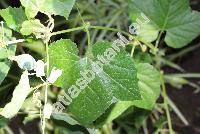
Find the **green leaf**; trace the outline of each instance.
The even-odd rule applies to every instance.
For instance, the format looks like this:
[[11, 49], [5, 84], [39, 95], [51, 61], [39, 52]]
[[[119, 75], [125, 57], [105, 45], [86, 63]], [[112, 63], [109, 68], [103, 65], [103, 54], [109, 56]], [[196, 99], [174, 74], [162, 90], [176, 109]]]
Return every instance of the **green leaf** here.
[[[9, 55], [10, 56], [14, 56], [15, 54], [16, 49], [16, 45], [10, 45], [8, 46], [0, 47], [0, 84], [1, 84], [5, 77], [6, 77], [11, 65], [11, 61], [8, 60]], [[10, 29], [4, 28], [3, 30], [0, 26], [0, 42], [3, 42], [4, 39], [4, 43], [5, 42], [10, 40], [12, 35], [12, 31]], [[3, 33], [4, 30], [4, 35]]]
[[28, 71], [24, 71], [22, 75], [18, 85], [15, 89], [13, 93], [13, 98], [12, 96], [11, 102], [10, 102], [7, 104], [6, 105], [0, 113], [0, 114], [6, 118], [11, 118], [15, 116], [18, 112], [22, 106], [24, 102], [30, 91], [30, 88], [28, 75]]
[[10, 68], [10, 63], [6, 62], [0, 62], [0, 84], [1, 84], [7, 75], [8, 72]]
[[8, 8], [0, 10], [0, 16], [2, 16], [6, 23], [8, 27], [18, 32], [19, 32], [20, 29], [22, 24], [25, 20], [27, 20], [26, 16], [23, 9], [21, 8], [23, 7], [16, 8], [8, 7]]
[[46, 28], [44, 25], [40, 23], [40, 20], [36, 19], [32, 20], [28, 20], [23, 22], [22, 27], [20, 31], [23, 35], [28, 35], [33, 34], [37, 36], [39, 34], [45, 32]]
[[45, 1], [42, 7], [41, 8], [42, 11], [47, 12], [50, 14], [58, 15], [63, 16], [67, 19], [71, 11], [74, 4], [75, 4], [75, 0], [45, 0]]
[[140, 28], [139, 30], [138, 28], [138, 34], [137, 35], [138, 39], [148, 42], [152, 42], [155, 41], [159, 33], [159, 32], [156, 27], [151, 24], [151, 22], [148, 23], [150, 24], [143, 24]]
[[156, 134], [158, 134], [160, 128], [161, 130], [163, 128], [166, 123], [167, 125], [167, 118], [164, 116], [162, 116], [160, 117], [159, 118], [154, 124], [155, 129], [156, 128], [154, 132]]
[[[69, 40], [60, 40], [56, 42], [51, 44], [49, 48], [50, 62], [50, 68], [55, 67], [64, 71], [62, 75], [55, 84], [60, 87], [65, 88], [63, 89], [77, 87], [78, 97], [76, 97], [76, 94], [69, 93], [70, 96], [74, 98], [70, 105], [68, 109], [76, 117], [78, 121], [84, 124], [89, 124], [103, 114], [108, 107], [112, 104], [118, 101], [131, 101], [140, 99], [140, 93], [138, 87], [138, 83], [137, 74], [132, 58], [123, 50], [116, 51], [112, 46], [112, 43], [106, 42], [98, 42], [92, 47], [92, 51], [93, 57], [86, 57], [81, 59], [77, 56], [78, 50], [73, 42]], [[100, 64], [98, 55], [103, 57], [109, 63], [105, 64], [102, 64], [103, 70], [96, 68], [99, 62]], [[80, 74], [84, 74], [86, 72], [90, 72], [91, 76], [87, 80]], [[110, 55], [113, 60], [109, 60]], [[105, 53], [109, 50], [109, 54]], [[68, 91], [66, 89], [66, 94]]]
[[61, 123], [55, 126], [54, 130], [54, 134], [84, 134], [88, 133], [84, 128], [80, 127], [74, 127], [68, 126], [61, 124], [62, 122]]
[[59, 40], [59, 41], [52, 43], [49, 48], [50, 62], [50, 66], [51, 68], [56, 67], [60, 69], [63, 69], [62, 77], [59, 77], [55, 84], [60, 87], [67, 88], [68, 88], [75, 83], [74, 82], [78, 79], [77, 78], [80, 74], [80, 67], [79, 63], [78, 63], [80, 59], [78, 56], [78, 50], [76, 46], [76, 44], [69, 40]]
[[34, 40], [30, 42], [24, 42], [22, 45], [23, 47], [28, 48], [28, 49], [37, 53], [40, 55], [41, 55], [42, 58], [46, 56], [47, 55], [43, 52], [45, 51], [45, 47], [44, 43], [40, 40]]
[[2, 59], [2, 61], [5, 60], [6, 62], [6, 58], [8, 58], [10, 56], [14, 56], [15, 54], [16, 49], [16, 45], [12, 44], [14, 45], [10, 45], [5, 48], [0, 48], [0, 63]]
[[43, 13], [47, 13], [53, 15], [58, 15], [63, 16], [67, 19], [71, 11], [74, 4], [75, 4], [75, 0], [20, 0], [22, 5], [25, 7], [26, 13], [29, 18], [34, 18], [36, 16], [39, 11]]
[[98, 127], [111, 122], [127, 110], [129, 107], [134, 106], [145, 109], [150, 110], [154, 107], [155, 103], [158, 98], [160, 94], [160, 79], [159, 72], [149, 64], [147, 63], [137, 63], [136, 66], [137, 72], [137, 76], [139, 80], [138, 85], [141, 93], [142, 99], [142, 100], [127, 101], [119, 102], [114, 105], [102, 116], [98, 119], [96, 121], [95, 125]]
[[125, 115], [120, 116], [116, 121], [121, 125], [119, 126], [129, 125], [130, 127], [130, 124], [132, 128], [136, 128], [138, 131], [142, 126], [143, 124], [144, 126], [145, 121], [151, 113], [151, 111], [142, 109], [141, 108], [133, 107], [135, 108], [131, 108], [127, 110], [124, 114]]
[[[189, 43], [194, 39], [200, 34], [200, 14], [199, 12], [191, 11], [188, 0], [142, 0], [144, 1], [138, 0], [128, 0], [129, 2], [129, 12], [133, 21], [135, 22], [137, 18], [141, 18], [141, 13], [143, 13], [150, 19], [150, 23], [148, 23], [149, 27], [153, 27], [152, 28], [157, 30], [152, 33], [153, 37], [151, 41], [155, 40], [158, 36], [155, 36], [158, 31], [162, 32], [166, 31], [165, 42], [166, 42], [168, 46], [175, 48], [180, 48], [187, 45]], [[142, 33], [138, 35], [141, 36], [147, 40], [148, 36], [144, 37], [146, 33]], [[141, 24], [142, 30], [147, 29], [142, 25]]]
[[105, 114], [104, 114], [99, 118], [95, 121], [95, 125], [96, 127], [100, 127], [111, 122], [125, 112], [129, 107], [133, 106], [133, 102], [129, 101], [130, 102], [126, 102], [122, 101], [124, 102], [118, 102], [108, 109]]
[[1, 116], [0, 117], [0, 128], [4, 127], [5, 126], [6, 126], [9, 121], [9, 120]]
[[71, 125], [79, 125], [79, 123], [70, 116], [68, 114], [64, 113], [54, 113], [52, 114], [52, 118], [53, 118], [57, 120], [61, 120], [66, 122]]
[[135, 65], [138, 73], [137, 76], [139, 80], [138, 84], [141, 92], [142, 100], [138, 100], [133, 101], [134, 106], [141, 108], [147, 109], [150, 110], [154, 107], [155, 103], [158, 98], [160, 94], [160, 83], [161, 85], [160, 78], [160, 73], [151, 65], [147, 63], [139, 63]]
[[34, 18], [37, 14], [40, 8], [40, 6], [44, 4], [44, 0], [20, 0], [20, 1], [23, 7], [24, 6], [25, 7], [25, 11], [26, 15], [29, 19], [32, 18]]

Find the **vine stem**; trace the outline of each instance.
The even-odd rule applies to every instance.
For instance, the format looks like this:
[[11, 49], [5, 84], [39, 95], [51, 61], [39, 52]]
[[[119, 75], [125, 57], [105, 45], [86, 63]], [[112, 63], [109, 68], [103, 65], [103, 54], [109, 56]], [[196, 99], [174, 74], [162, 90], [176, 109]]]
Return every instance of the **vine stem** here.
[[169, 110], [168, 103], [168, 99], [166, 91], [166, 87], [165, 86], [163, 72], [161, 72], [161, 79], [162, 93], [161, 93], [163, 97], [164, 101], [164, 105], [167, 117], [168, 125], [169, 130], [170, 134], [174, 134], [172, 126], [172, 123]]
[[160, 41], [163, 31], [161, 31], [158, 36], [158, 37], [156, 41], [155, 47], [158, 48], [158, 46], [160, 42]]
[[69, 29], [56, 32], [54, 32], [50, 35], [53, 36], [61, 34], [66, 33], [67, 33], [75, 31], [83, 30], [85, 27], [83, 26], [79, 27]]
[[122, 30], [114, 28], [107, 27], [101, 26], [91, 26], [88, 28], [102, 30], [106, 30], [115, 32], [119, 32], [127, 36], [132, 36], [132, 35]]
[[[143, 43], [148, 47], [155, 52], [157, 50], [155, 46], [151, 43], [146, 42], [139, 39], [129, 33], [119, 29], [107, 27], [101, 26], [88, 26], [88, 29], [93, 29], [102, 30], [106, 30], [115, 32], [119, 32], [129, 37], [132, 37], [134, 40], [139, 41]], [[81, 26], [81, 27], [74, 28], [60, 31], [56, 32], [54, 32], [50, 35], [53, 36], [60, 34], [72, 32], [74, 31], [85, 30], [85, 26]]]
[[172, 77], [176, 76], [177, 77], [190, 78], [200, 78], [200, 73], [186, 73], [184, 74], [167, 74], [166, 76]]
[[87, 36], [88, 42], [88, 46], [89, 54], [93, 53], [92, 52], [91, 43], [91, 39], [89, 30], [86, 26], [85, 29]]
[[133, 57], [135, 49], [135, 46], [133, 44], [131, 52], [131, 57]]
[[93, 29], [106, 30], [112, 31], [115, 32], [119, 32], [129, 37], [131, 37], [135, 40], [143, 43], [148, 46], [148, 47], [154, 51], [155, 51], [156, 48], [155, 48], [153, 44], [149, 43], [148, 43], [137, 38], [129, 33], [119, 29], [112, 28], [100, 26], [90, 26], [89, 28]]
[[[49, 56], [48, 43], [45, 43], [46, 47], [46, 60], [47, 58], [46, 67], [47, 65], [46, 71], [47, 77], [48, 79], [49, 73]], [[48, 83], [47, 85], [48, 81], [49, 80], [46, 80], [45, 89], [45, 96], [44, 107], [47, 103], [48, 99]], [[42, 128], [43, 134], [45, 134], [46, 120], [44, 115], [43, 114], [42, 124]]]
[[[46, 51], [47, 63], [46, 61], [47, 67], [46, 72], [48, 77], [49, 75], [49, 54], [48, 43], [45, 43]], [[48, 83], [48, 82], [47, 81], [47, 83]]]
[[88, 50], [89, 53], [89, 56], [92, 56], [92, 52], [91, 43], [91, 38], [89, 29], [90, 25], [89, 21], [88, 23], [85, 23], [84, 19], [83, 18], [79, 9], [79, 5], [77, 3], [76, 6], [77, 10], [82, 22], [84, 25], [83, 24], [84, 30], [86, 33], [87, 35], [88, 47], [89, 52]]

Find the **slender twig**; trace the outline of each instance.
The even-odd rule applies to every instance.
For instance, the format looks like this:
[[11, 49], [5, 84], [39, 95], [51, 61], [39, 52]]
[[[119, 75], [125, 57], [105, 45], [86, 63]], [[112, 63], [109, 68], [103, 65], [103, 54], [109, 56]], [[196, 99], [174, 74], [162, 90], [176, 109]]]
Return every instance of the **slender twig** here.
[[[48, 43], [44, 43], [46, 44], [46, 60], [47, 58], [46, 67], [47, 65], [46, 73], [48, 79], [49, 73], [49, 56]], [[47, 85], [48, 81], [49, 80], [46, 80], [45, 91], [45, 96], [44, 107], [47, 103], [48, 99], [48, 83]], [[43, 134], [45, 133], [46, 121], [44, 114], [43, 117], [42, 126]]]
[[186, 54], [198, 49], [199, 47], [200, 49], [200, 43], [198, 43], [198, 44], [193, 46], [193, 45], [188, 47], [184, 49], [179, 52], [177, 52], [173, 54], [168, 56], [169, 58], [168, 59], [172, 61], [182, 56], [186, 55]]
[[158, 37], [156, 41], [155, 47], [158, 48], [158, 46], [160, 42], [160, 41], [163, 31], [161, 31], [158, 36]]
[[164, 80], [163, 72], [161, 72], [161, 79], [162, 93], [161, 93], [163, 97], [164, 101], [164, 104], [167, 117], [168, 125], [170, 133], [170, 134], [174, 134], [173, 130], [172, 125], [170, 114], [169, 108], [168, 105], [168, 101], [167, 96], [166, 89], [165, 85]]
[[186, 73], [182, 74], [166, 74], [166, 76], [173, 77], [173, 76], [185, 78], [200, 78], [200, 73]]
[[82, 27], [78, 27], [70, 29], [60, 31], [56, 32], [54, 32], [50, 35], [53, 36], [66, 33], [77, 31], [85, 29], [84, 28], [84, 26], [80, 26]]
[[167, 99], [169, 105], [177, 115], [186, 126], [190, 125], [189, 124], [189, 123], [182, 113], [181, 112], [174, 103], [168, 96]]
[[131, 56], [132, 58], [135, 50], [135, 45], [133, 45], [132, 48], [131, 52]]

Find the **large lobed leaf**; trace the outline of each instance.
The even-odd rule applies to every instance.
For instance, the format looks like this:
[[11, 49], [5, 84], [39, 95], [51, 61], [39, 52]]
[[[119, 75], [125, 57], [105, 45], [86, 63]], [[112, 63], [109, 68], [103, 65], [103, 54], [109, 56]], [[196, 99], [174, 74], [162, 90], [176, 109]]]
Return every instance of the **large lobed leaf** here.
[[[144, 13], [150, 20], [149, 24], [141, 25], [141, 34], [139, 30], [139, 37], [147, 41], [152, 41], [156, 39], [159, 31], [166, 31], [165, 42], [166, 42], [168, 46], [175, 48], [180, 48], [187, 45], [189, 43], [200, 34], [200, 13], [195, 11], [191, 11], [188, 0], [128, 0], [129, 2], [129, 12], [132, 19], [135, 22], [137, 18], [141, 18], [141, 13]], [[148, 29], [152, 29], [150, 31], [146, 32]]]
[[34, 18], [37, 14], [39, 11], [45, 13], [47, 13], [53, 15], [58, 15], [63, 16], [67, 19], [71, 11], [74, 4], [75, 4], [75, 0], [20, 0], [22, 5], [25, 7], [25, 11], [28, 18]]
[[[132, 58], [123, 50], [119, 51], [121, 52], [116, 52], [115, 57], [107, 64], [103, 65], [103, 70], [99, 71], [95, 71], [95, 76], [93, 80], [86, 85], [84, 89], [82, 89], [79, 95], [71, 103], [68, 108], [71, 113], [78, 119], [78, 121], [84, 124], [89, 124], [96, 119], [105, 112], [106, 109], [110, 107], [110, 105], [119, 101], [132, 101], [141, 99], [140, 94], [138, 87], [138, 83], [137, 74]], [[92, 53], [93, 57], [87, 57], [80, 59], [77, 55], [78, 51], [74, 43], [69, 40], [60, 40], [51, 44], [49, 48], [50, 58], [50, 64], [51, 68], [55, 67], [63, 70], [63, 73], [56, 83], [56, 85], [61, 87], [65, 89], [72, 85], [76, 85], [76, 81], [81, 78], [80, 72], [87, 70], [92, 70], [96, 64], [97, 59], [97, 55], [104, 55], [104, 53], [107, 49], [112, 48], [112, 43], [106, 42], [100, 42], [95, 44], [92, 49]], [[68, 90], [65, 90], [67, 94]]]

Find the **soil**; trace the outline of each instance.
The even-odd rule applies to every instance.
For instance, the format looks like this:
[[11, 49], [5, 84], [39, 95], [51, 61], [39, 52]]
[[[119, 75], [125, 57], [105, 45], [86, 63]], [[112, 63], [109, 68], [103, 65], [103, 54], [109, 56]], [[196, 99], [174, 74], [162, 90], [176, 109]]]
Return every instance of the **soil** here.
[[[200, 134], [200, 92], [198, 93], [194, 93], [195, 89], [189, 86], [182, 86], [184, 87], [180, 89], [176, 89], [168, 85], [167, 88], [167, 92], [169, 96], [179, 109], [187, 120], [188, 120], [189, 124], [189, 126], [184, 126], [184, 125], [177, 116], [173, 113], [172, 114], [172, 121], [175, 131], [180, 134]], [[200, 48], [195, 50], [178, 60], [177, 64], [181, 66], [187, 73], [199, 73], [200, 71], [200, 66], [199, 68], [200, 62]], [[164, 68], [165, 72], [168, 73], [178, 73], [178, 72], [172, 69], [166, 68]], [[191, 43], [191, 45], [195, 45], [200, 43], [200, 38], [197, 39]], [[189, 80], [196, 83], [200, 82], [200, 79], [187, 79]]]
[[[194, 93], [195, 89], [189, 86], [185, 86], [179, 90], [176, 89], [168, 85], [167, 88], [167, 92], [169, 96], [179, 109], [182, 113], [189, 123], [189, 126], [185, 126], [175, 114], [176, 113], [172, 113], [172, 120], [174, 129], [177, 133], [182, 134], [200, 134], [200, 92], [198, 93]], [[199, 73], [200, 71], [200, 66], [199, 68], [200, 62], [200, 48], [197, 49], [187, 54], [176, 62], [179, 65], [188, 73]], [[200, 1], [198, 0], [191, 0], [191, 5], [192, 9], [200, 11]], [[191, 47], [193, 45], [199, 45], [200, 43], [200, 37], [199, 37], [191, 43], [190, 42]], [[165, 72], [170, 73], [178, 73], [178, 72], [172, 69], [166, 68], [165, 67]], [[200, 82], [200, 79], [187, 79], [193, 82], [198, 83]]]

